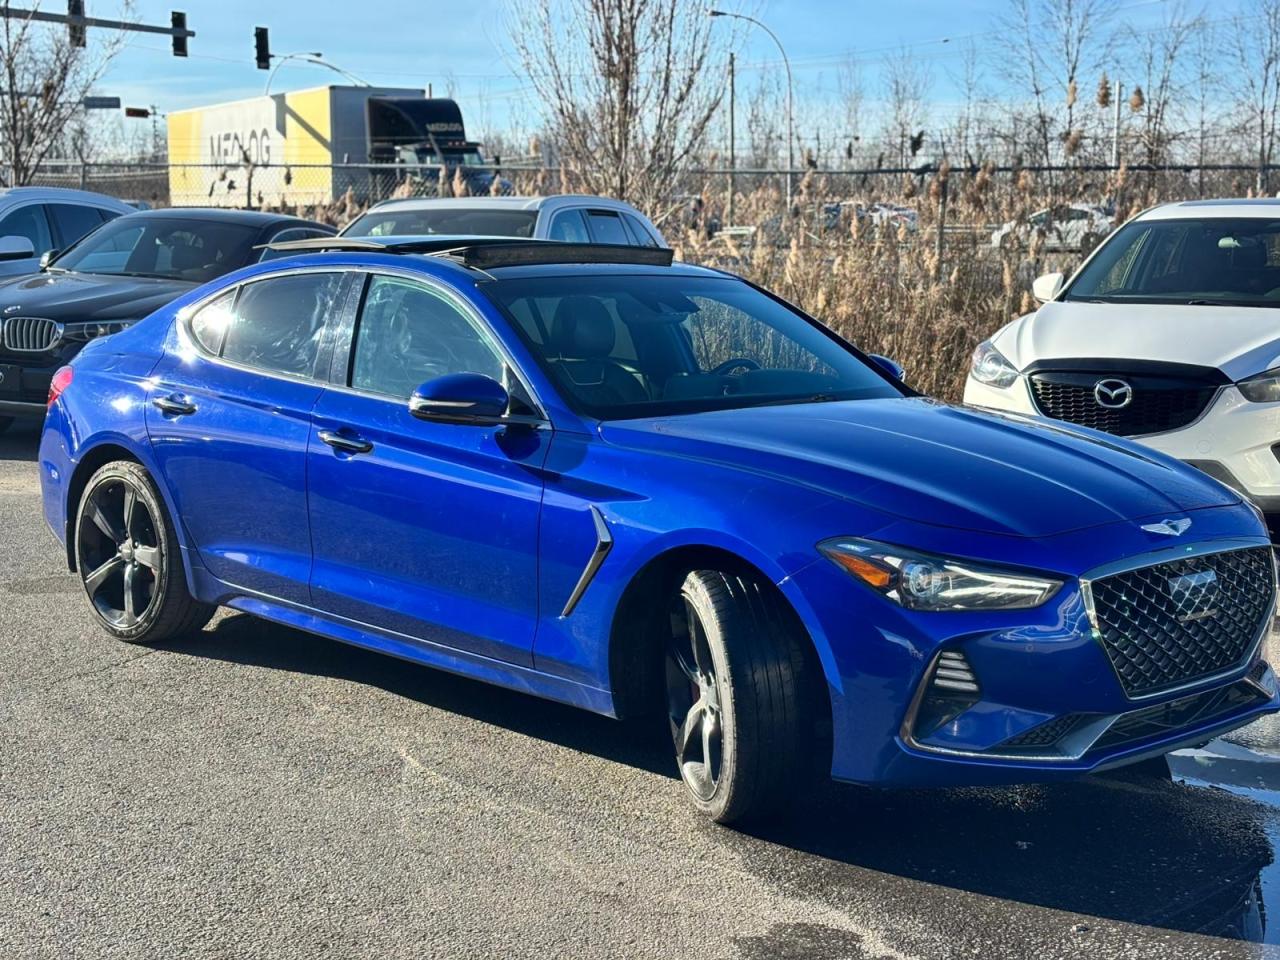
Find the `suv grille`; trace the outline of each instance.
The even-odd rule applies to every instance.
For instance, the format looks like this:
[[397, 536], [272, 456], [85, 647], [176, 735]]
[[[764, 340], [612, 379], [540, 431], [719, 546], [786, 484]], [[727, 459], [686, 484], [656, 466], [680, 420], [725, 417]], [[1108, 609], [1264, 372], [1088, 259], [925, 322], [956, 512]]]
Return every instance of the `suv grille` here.
[[0, 334], [0, 342], [6, 350], [18, 352], [38, 352], [47, 350], [54, 346], [60, 337], [59, 325], [51, 320], [39, 318], [15, 317], [4, 321]]
[[1270, 547], [1262, 546], [1180, 559], [1094, 580], [1089, 584], [1094, 625], [1127, 695], [1132, 697], [1149, 695], [1225, 671], [1243, 662], [1274, 610], [1274, 561]]
[[[1133, 436], [1158, 433], [1178, 429], [1195, 421], [1203, 412], [1217, 391], [1217, 385], [1187, 379], [1103, 373], [1046, 373], [1031, 374], [1030, 382], [1037, 409], [1046, 416], [1122, 436]], [[1099, 403], [1094, 391], [1100, 381], [1120, 381], [1130, 387], [1128, 404], [1121, 407], [1107, 407]]]

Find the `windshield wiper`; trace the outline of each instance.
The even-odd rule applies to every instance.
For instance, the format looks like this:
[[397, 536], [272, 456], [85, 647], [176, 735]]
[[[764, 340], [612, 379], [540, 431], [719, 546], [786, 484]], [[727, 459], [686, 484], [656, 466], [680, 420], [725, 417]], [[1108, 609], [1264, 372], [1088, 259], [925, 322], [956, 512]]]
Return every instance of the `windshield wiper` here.
[[1193, 299], [1185, 301], [1185, 305], [1202, 306], [1254, 307], [1280, 307], [1280, 303], [1276, 303], [1264, 301], [1242, 301], [1219, 299]]

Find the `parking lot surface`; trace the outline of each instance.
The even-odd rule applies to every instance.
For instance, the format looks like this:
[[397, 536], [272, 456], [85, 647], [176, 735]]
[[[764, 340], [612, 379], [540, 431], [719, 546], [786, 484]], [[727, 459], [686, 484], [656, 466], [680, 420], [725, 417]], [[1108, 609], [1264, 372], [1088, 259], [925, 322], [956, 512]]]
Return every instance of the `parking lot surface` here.
[[832, 787], [812, 797], [797, 816], [757, 836], [703, 824], [685, 804], [661, 732], [633, 727], [383, 657], [236, 614], [223, 614], [201, 633], [154, 649], [113, 642], [93, 626], [83, 594], [40, 517], [34, 432], [18, 430], [0, 442], [0, 958], [33, 957], [531, 957], [863, 958], [1280, 957], [1280, 872], [1280, 726], [1270, 721], [1175, 759], [1176, 782], [1111, 778], [1048, 788], [892, 793]]

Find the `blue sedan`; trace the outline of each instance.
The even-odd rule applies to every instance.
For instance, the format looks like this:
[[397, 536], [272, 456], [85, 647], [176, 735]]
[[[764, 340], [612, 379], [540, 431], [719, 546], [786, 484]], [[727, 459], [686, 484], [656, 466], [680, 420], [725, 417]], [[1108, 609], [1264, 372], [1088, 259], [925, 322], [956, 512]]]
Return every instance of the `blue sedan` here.
[[55, 376], [39, 455], [45, 514], [103, 629], [123, 641], [152, 644], [202, 627], [219, 606], [616, 717], [666, 713], [680, 777], [694, 806], [720, 823], [768, 816], [796, 794], [811, 773], [872, 785], [1000, 784], [1065, 779], [1158, 757], [1280, 709], [1274, 675], [1259, 651], [1276, 606], [1276, 570], [1261, 517], [1226, 486], [1156, 451], [1078, 427], [945, 405], [911, 391], [889, 361], [866, 355], [770, 293], [725, 273], [672, 263], [670, 251], [478, 239], [334, 239], [279, 245], [288, 256], [220, 278], [88, 348]]

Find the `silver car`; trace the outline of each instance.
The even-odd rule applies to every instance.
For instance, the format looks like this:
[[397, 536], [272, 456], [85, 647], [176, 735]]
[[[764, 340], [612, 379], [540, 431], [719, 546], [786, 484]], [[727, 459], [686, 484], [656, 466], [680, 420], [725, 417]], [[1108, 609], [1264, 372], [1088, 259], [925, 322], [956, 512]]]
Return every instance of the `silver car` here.
[[19, 187], [0, 190], [0, 277], [23, 275], [39, 271], [42, 256], [68, 248], [86, 234], [115, 217], [134, 212], [135, 208], [120, 200], [104, 195], [80, 190], [45, 187]]
[[452, 235], [504, 236], [584, 243], [606, 243], [665, 248], [668, 244], [653, 223], [631, 205], [615, 200], [587, 195], [558, 195], [542, 197], [411, 198], [382, 201], [340, 231], [343, 236], [399, 236]]

